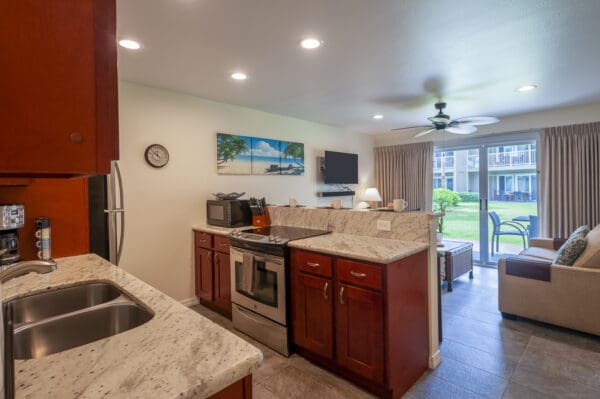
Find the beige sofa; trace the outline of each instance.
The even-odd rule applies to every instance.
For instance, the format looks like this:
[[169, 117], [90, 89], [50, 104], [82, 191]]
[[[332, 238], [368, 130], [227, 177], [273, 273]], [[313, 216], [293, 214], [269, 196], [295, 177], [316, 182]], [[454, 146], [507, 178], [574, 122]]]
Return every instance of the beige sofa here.
[[600, 224], [588, 233], [586, 247], [573, 266], [562, 266], [551, 263], [561, 242], [551, 239], [531, 239], [531, 246], [515, 257], [499, 260], [499, 309], [505, 317], [519, 316], [600, 336]]

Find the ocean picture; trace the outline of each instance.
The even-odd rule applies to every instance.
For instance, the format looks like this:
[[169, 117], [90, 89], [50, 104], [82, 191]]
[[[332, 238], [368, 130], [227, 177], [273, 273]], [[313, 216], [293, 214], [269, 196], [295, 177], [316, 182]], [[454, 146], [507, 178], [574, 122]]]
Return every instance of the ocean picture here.
[[221, 133], [217, 133], [217, 168], [218, 174], [241, 175], [250, 175], [252, 172], [252, 164], [251, 147], [252, 137], [233, 135]]
[[304, 144], [302, 143], [280, 141], [272, 139], [217, 133], [217, 168], [218, 174], [240, 175], [300, 175], [304, 173]]
[[295, 142], [286, 142], [282, 141], [280, 144], [280, 156], [281, 174], [290, 175], [300, 175], [304, 173], [304, 144]]
[[276, 140], [260, 138], [254, 138], [253, 136], [251, 149], [252, 161], [252, 174], [257, 175], [276, 175], [280, 174], [280, 141]]

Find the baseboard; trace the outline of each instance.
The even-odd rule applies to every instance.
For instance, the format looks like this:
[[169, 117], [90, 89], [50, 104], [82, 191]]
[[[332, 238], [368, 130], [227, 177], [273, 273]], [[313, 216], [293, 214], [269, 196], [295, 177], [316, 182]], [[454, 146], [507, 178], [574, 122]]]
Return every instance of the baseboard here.
[[438, 350], [430, 357], [429, 362], [429, 368], [433, 370], [434, 369], [440, 364], [442, 359], [441, 354], [442, 353]]
[[199, 304], [199, 301], [197, 297], [193, 297], [191, 298], [185, 299], [180, 301], [180, 303], [184, 305], [184, 306], [191, 307], [196, 305]]

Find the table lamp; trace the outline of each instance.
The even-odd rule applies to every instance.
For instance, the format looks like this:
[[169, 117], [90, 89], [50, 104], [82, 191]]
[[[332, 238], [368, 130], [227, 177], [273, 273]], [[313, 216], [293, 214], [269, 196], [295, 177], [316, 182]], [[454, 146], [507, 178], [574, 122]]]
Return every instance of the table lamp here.
[[369, 201], [370, 207], [372, 210], [375, 206], [375, 202], [383, 201], [379, 193], [377, 189], [378, 188], [372, 187], [366, 189], [362, 198], [363, 201]]

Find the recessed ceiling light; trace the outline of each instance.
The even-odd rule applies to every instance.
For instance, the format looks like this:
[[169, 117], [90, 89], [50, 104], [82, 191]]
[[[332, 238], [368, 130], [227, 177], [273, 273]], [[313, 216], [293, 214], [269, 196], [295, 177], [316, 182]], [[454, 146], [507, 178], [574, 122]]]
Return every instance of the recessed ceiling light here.
[[526, 92], [531, 91], [537, 88], [538, 86], [534, 84], [527, 84], [529, 85], [524, 85], [517, 88], [517, 91], [522, 92]]
[[315, 49], [321, 46], [322, 42], [319, 39], [315, 38], [304, 38], [300, 43], [301, 47], [305, 49]]
[[236, 72], [231, 74], [231, 78], [235, 80], [245, 80], [247, 79], [247, 75], [244, 73], [240, 72]]
[[377, 114], [373, 116], [373, 119], [378, 120], [383, 119], [383, 115], [379, 114]]
[[123, 39], [118, 42], [120, 46], [125, 48], [127, 49], [136, 50], [141, 48], [141, 47], [140, 43], [134, 40], [128, 39]]

